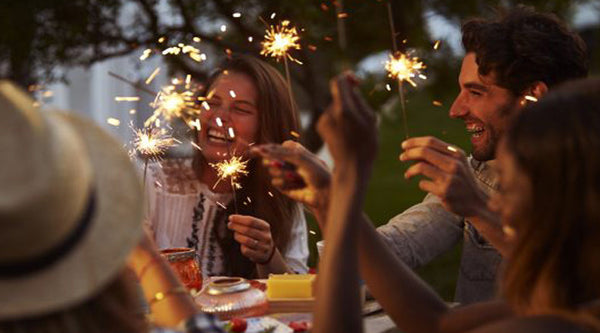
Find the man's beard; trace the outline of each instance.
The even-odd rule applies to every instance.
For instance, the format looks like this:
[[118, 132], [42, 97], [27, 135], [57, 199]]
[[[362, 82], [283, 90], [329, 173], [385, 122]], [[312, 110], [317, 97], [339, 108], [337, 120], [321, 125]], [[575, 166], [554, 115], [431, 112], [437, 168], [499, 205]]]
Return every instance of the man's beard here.
[[485, 130], [488, 137], [488, 139], [485, 145], [480, 147], [472, 147], [472, 154], [475, 159], [479, 161], [487, 161], [495, 159], [496, 150], [500, 137], [500, 136], [497, 130], [491, 127], [487, 127]]

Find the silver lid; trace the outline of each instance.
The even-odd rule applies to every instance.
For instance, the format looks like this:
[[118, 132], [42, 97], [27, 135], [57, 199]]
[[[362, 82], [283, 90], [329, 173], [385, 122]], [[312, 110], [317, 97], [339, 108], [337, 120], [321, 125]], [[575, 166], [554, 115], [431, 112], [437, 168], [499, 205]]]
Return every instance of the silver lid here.
[[227, 277], [225, 278], [219, 278], [211, 281], [207, 287], [207, 293], [210, 295], [217, 295], [230, 294], [244, 291], [250, 289], [250, 283], [246, 279], [237, 277]]

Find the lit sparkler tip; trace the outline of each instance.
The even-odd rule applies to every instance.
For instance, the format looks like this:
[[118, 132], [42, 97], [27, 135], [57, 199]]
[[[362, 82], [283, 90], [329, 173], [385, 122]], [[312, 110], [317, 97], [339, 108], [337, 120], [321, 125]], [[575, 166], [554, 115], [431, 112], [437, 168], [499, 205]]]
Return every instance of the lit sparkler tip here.
[[225, 160], [221, 162], [208, 164], [217, 171], [218, 180], [213, 187], [214, 188], [220, 181], [228, 178], [230, 180], [232, 187], [236, 188], [240, 188], [241, 186], [238, 181], [240, 177], [248, 174], [249, 172], [247, 169], [249, 160], [243, 160], [241, 156], [232, 156], [229, 160]]
[[[191, 80], [191, 76], [187, 76], [185, 80], [174, 79], [171, 85], [164, 87], [159, 91], [154, 100], [150, 105], [154, 108], [154, 112], [151, 117], [146, 120], [145, 125], [146, 127], [153, 122], [161, 118], [169, 121], [175, 118], [182, 118], [186, 123], [190, 120], [194, 119], [201, 111], [195, 107], [195, 102], [196, 98], [193, 91], [190, 90]], [[177, 91], [179, 86], [180, 89], [186, 88], [184, 91]]]
[[427, 67], [416, 57], [412, 57], [408, 54], [397, 52], [394, 54], [390, 54], [388, 60], [385, 64], [385, 68], [388, 72], [389, 77], [410, 83], [411, 85], [416, 86], [416, 84], [413, 80], [413, 78], [418, 77], [425, 80], [427, 78], [421, 74], [421, 71]]
[[299, 36], [296, 27], [290, 27], [290, 23], [288, 20], [284, 20], [278, 26], [272, 26], [267, 30], [262, 43], [262, 49], [260, 54], [269, 57], [277, 58], [278, 62], [281, 59], [287, 58], [293, 61], [297, 61], [288, 52], [293, 49], [299, 50], [301, 47], [299, 43]]
[[174, 146], [179, 141], [170, 136], [164, 129], [154, 128], [150, 128], [136, 129], [130, 126], [134, 132], [133, 146], [136, 152], [140, 154], [145, 159], [159, 159], [166, 151], [170, 147]]

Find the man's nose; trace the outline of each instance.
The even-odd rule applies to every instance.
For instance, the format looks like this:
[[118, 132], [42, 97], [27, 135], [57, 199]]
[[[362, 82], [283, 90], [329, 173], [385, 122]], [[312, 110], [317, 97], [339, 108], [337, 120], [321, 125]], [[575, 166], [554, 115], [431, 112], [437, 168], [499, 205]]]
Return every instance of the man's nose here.
[[463, 100], [462, 93], [457, 96], [457, 97], [450, 108], [449, 112], [449, 116], [452, 118], [463, 118], [468, 112], [468, 108], [466, 104], [465, 104]]

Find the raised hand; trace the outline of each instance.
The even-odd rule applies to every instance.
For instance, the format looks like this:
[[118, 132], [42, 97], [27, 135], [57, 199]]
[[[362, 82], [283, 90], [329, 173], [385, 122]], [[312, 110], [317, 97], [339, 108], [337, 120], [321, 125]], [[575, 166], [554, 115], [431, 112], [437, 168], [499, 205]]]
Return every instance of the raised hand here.
[[252, 148], [252, 153], [259, 155], [263, 158], [263, 164], [268, 170], [272, 178], [272, 184], [283, 194], [296, 201], [303, 203], [317, 218], [321, 223], [327, 211], [329, 203], [329, 189], [331, 181], [331, 175], [325, 163], [298, 143], [293, 141], [287, 141], [282, 144], [268, 144], [257, 146]]
[[468, 164], [464, 151], [457, 147], [444, 142], [434, 137], [416, 137], [408, 139], [402, 143], [403, 152], [400, 156], [400, 161], [417, 161], [403, 174], [407, 179], [420, 175], [427, 176], [428, 180], [424, 179], [419, 182], [419, 187], [423, 190], [438, 196], [442, 201], [447, 210], [462, 216], [471, 217], [480, 215], [486, 209], [487, 195], [480, 189]]
[[372, 164], [377, 150], [377, 133], [375, 123], [376, 117], [373, 111], [364, 100], [357, 88], [358, 81], [350, 72], [339, 76], [330, 82], [330, 87], [333, 99], [332, 103], [321, 117], [318, 123], [317, 130], [326, 143], [335, 162], [335, 167], [353, 165], [363, 172], [370, 173]]

